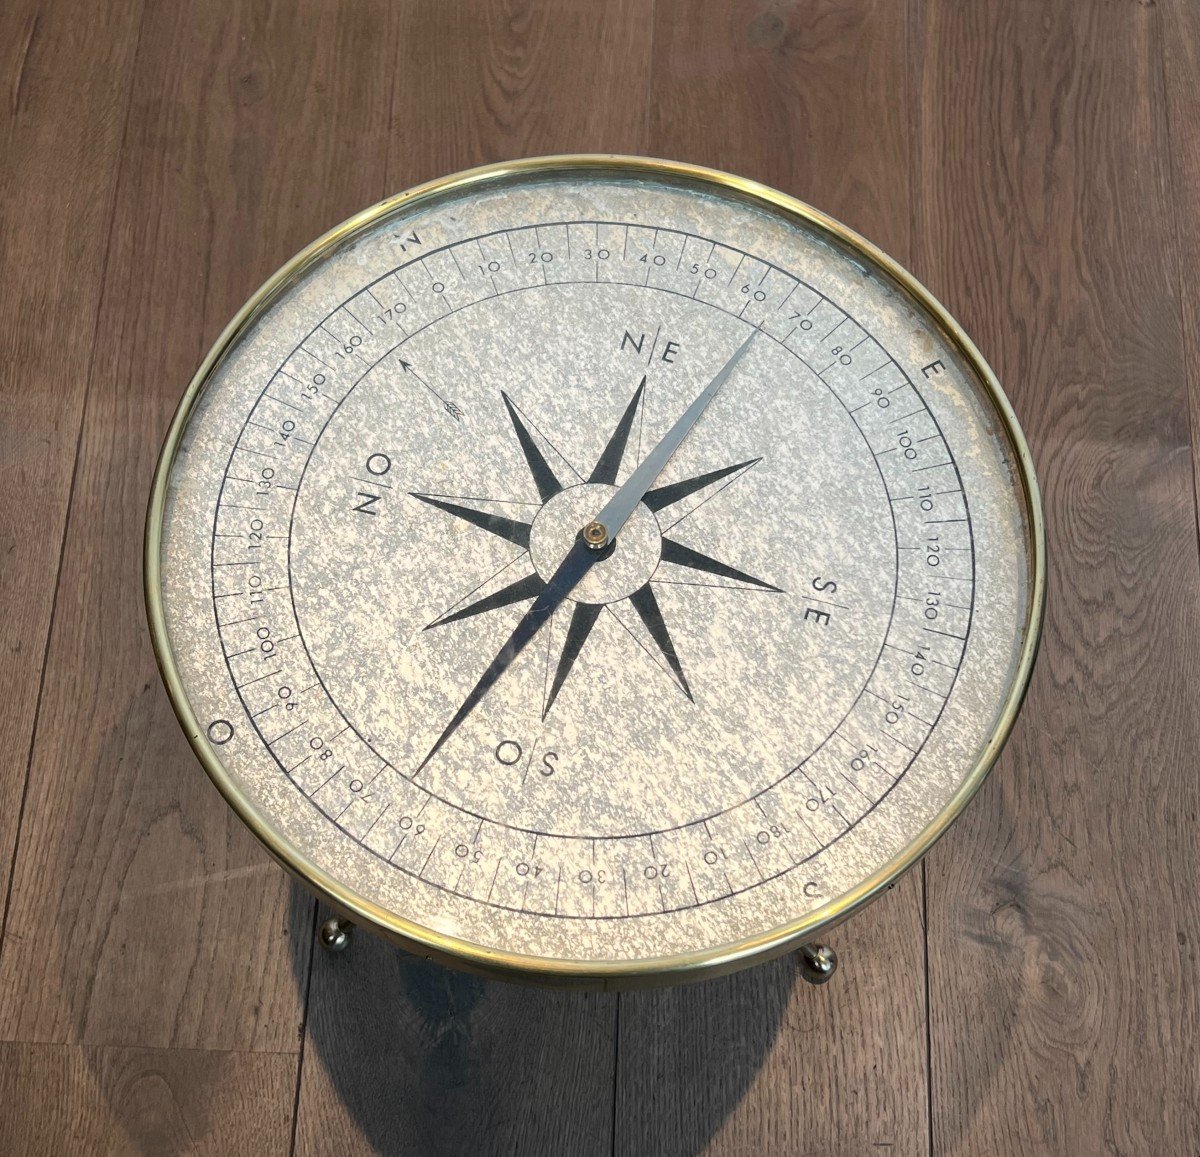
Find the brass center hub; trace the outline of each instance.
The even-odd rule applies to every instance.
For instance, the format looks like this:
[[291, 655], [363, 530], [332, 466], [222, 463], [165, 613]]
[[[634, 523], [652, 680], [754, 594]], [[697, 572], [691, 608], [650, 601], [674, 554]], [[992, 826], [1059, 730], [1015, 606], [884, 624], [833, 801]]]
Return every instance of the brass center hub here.
[[548, 500], [534, 520], [530, 538], [530, 555], [541, 578], [548, 580], [577, 541], [581, 531], [585, 542], [602, 555], [568, 596], [576, 602], [607, 603], [626, 598], [649, 580], [661, 559], [662, 539], [656, 516], [645, 506], [639, 503], [611, 543], [603, 525], [595, 521], [595, 516], [616, 492], [617, 486], [587, 483], [568, 488]]

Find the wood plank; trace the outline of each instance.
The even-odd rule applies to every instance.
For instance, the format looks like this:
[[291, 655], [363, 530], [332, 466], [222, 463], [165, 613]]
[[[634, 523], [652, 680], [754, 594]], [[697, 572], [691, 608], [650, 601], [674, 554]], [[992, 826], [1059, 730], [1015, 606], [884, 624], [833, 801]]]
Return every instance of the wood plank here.
[[1200, 493], [1200, 456], [1194, 449], [1200, 446], [1200, 291], [1193, 272], [1200, 267], [1200, 102], [1196, 99], [1200, 84], [1200, 8], [1183, 0], [1169, 0], [1162, 8], [1164, 68], [1168, 131], [1168, 156], [1171, 180], [1173, 216], [1178, 252], [1178, 280], [1182, 317], [1185, 365], [1190, 400], [1192, 461]]
[[63, 1153], [174, 1154], [285, 1153], [289, 1144], [295, 1059], [289, 1055], [87, 1046], [2, 1043], [0, 1047], [0, 1101], [7, 1109], [0, 1117], [0, 1151], [32, 1157], [57, 1157]]
[[0, 75], [4, 80], [0, 140], [0, 350], [0, 603], [0, 745], [6, 754], [7, 771], [0, 779], [0, 928], [1, 932], [54, 594], [109, 234], [122, 131], [129, 97], [141, 4], [101, 2], [81, 12], [63, 4], [47, 6], [32, 0], [14, 0], [0, 8]]
[[755, 5], [659, 0], [655, 8], [653, 88], [650, 101], [648, 147], [653, 155], [712, 166], [768, 183], [833, 215], [903, 262], [909, 253], [909, 154], [907, 105], [906, 16], [904, 6], [882, 0], [820, 0], [802, 5], [775, 3]]
[[924, 968], [919, 873], [913, 873], [882, 899], [826, 938], [842, 955], [842, 967], [828, 985], [816, 989], [800, 979], [794, 955], [729, 977], [675, 989], [621, 995], [617, 1098], [618, 1153], [670, 1155], [715, 1154], [926, 1154], [928, 1141], [925, 1090]]
[[[280, 1150], [286, 1145], [311, 904], [284, 884], [203, 781], [159, 693], [136, 594], [143, 496], [168, 414], [205, 345], [258, 280], [314, 234], [382, 193], [475, 161], [572, 147], [648, 151], [721, 165], [772, 182], [827, 208], [912, 265], [960, 316], [1002, 374], [1030, 433], [1048, 492], [1053, 558], [1050, 621], [1035, 688], [1010, 752], [984, 793], [929, 861], [935, 1148], [940, 1152], [1191, 1152], [1200, 1129], [1194, 1095], [1198, 1034], [1194, 665], [1197, 582], [1186, 385], [1196, 391], [1200, 164], [1195, 105], [1200, 15], [1181, 0], [1151, 5], [915, 4], [912, 110], [894, 56], [906, 39], [901, 5], [867, 3], [752, 6], [659, 2], [654, 101], [643, 101], [651, 51], [643, 10], [565, 2], [553, 10], [448, 6], [236, 6], [223, 13], [150, 6], [108, 275], [102, 264], [139, 9], [103, 12], [15, 1], [0, 9], [0, 70], [8, 118], [0, 180], [0, 409], [23, 419], [0, 428], [0, 736], [28, 744], [85, 384], [91, 391], [9, 926], [0, 957], [0, 1037], [85, 1043], [0, 1045], [0, 1152]], [[620, 1152], [910, 1152], [924, 1143], [919, 878], [915, 876], [833, 937], [845, 966], [831, 988], [808, 990], [784, 963], [684, 991], [621, 997]], [[483, 986], [361, 941], [345, 958], [317, 960], [298, 1142], [307, 1151], [587, 1151], [607, 1148], [614, 1001]], [[0, 777], [0, 886], [8, 869], [21, 777]], [[909, 247], [908, 111], [914, 131], [915, 243]], [[70, 188], [55, 217], [39, 189]], [[89, 372], [101, 285], [104, 336]], [[42, 496], [34, 535], [27, 494]]]
[[[437, 1153], [610, 1153], [615, 997], [523, 989], [465, 977], [413, 960], [361, 936], [343, 959], [315, 958], [296, 1137], [298, 1151]], [[634, 0], [596, 6], [588, 0], [565, 0], [552, 8], [459, 1], [406, 8], [397, 42], [396, 90], [387, 176], [392, 190], [476, 164], [519, 156], [571, 151], [643, 152], [650, 55], [650, 10]]]
[[647, 90], [652, 52], [650, 10], [638, 0], [557, 0], [553, 5], [514, 4], [493, 0], [444, 0], [405, 7], [397, 48], [396, 81], [388, 171], [392, 192], [471, 166], [529, 156], [568, 152], [644, 152]]
[[[886, 897], [830, 936], [843, 958], [843, 970], [825, 989], [813, 990], [797, 978], [792, 961], [779, 961], [746, 974], [676, 991], [622, 996], [618, 1050], [618, 1153], [868, 1152], [875, 1144], [894, 1154], [924, 1152], [928, 1144], [924, 984], [920, 873], [913, 873]], [[649, 145], [651, 153], [705, 163], [764, 181], [809, 201], [859, 230], [903, 262], [909, 252], [908, 137], [904, 7], [880, 1], [754, 6], [659, 1], [655, 29], [655, 68]]]
[[[1177, 253], [1176, 280], [1181, 308], [1184, 364], [1188, 389], [1194, 493], [1200, 494], [1200, 291], [1194, 273], [1200, 266], [1200, 102], [1200, 7], [1182, 0], [1168, 0], [1161, 9], [1168, 138], [1167, 144]], [[1195, 980], [1200, 971], [1200, 938], [1196, 933], [1196, 905], [1191, 906], [1191, 926], [1165, 927], [1160, 935], [1168, 947], [1173, 933], [1190, 1002], [1181, 1007], [1175, 1040], [1164, 1044], [1176, 1054], [1167, 1059], [1171, 1071], [1200, 1073], [1200, 1016]], [[1191, 1144], [1200, 1133], [1200, 1110], [1192, 1097], [1191, 1113], [1181, 1112], [1176, 1128], [1182, 1138], [1186, 1129]], [[1192, 807], [1190, 828], [1191, 846], [1179, 860], [1190, 867], [1195, 880], [1200, 836], [1194, 821], [1197, 808]], [[1187, 829], [1176, 833], [1174, 845], [1186, 842]], [[1189, 797], [1194, 804], [1197, 793], [1194, 788]]]
[[388, 3], [183, 5], [154, 0], [144, 22], [60, 590], [48, 660], [44, 701], [16, 867], [8, 931], [0, 961], [0, 1040], [297, 1051], [303, 986], [296, 983], [312, 942], [310, 921], [289, 925], [289, 885], [213, 790], [184, 742], [158, 681], [142, 610], [140, 544], [149, 482], [167, 422], [203, 352], [250, 291], [294, 249], [381, 192], [394, 41]]
[[1198, 845], [1200, 715], [1195, 710], [1195, 656], [1200, 637], [1200, 587], [1162, 85], [1162, 8], [1148, 5], [971, 5], [925, 0], [913, 33], [920, 184], [915, 266], [990, 356], [1026, 425], [1044, 485], [1050, 539], [1049, 610], [1040, 661], [1022, 722], [998, 772], [928, 866], [934, 1151], [939, 1152], [1193, 1153], [1199, 1133], [1196, 956]]
[[384, 1153], [420, 1157], [463, 1154], [608, 1155], [611, 1151], [615, 998], [610, 995], [528, 989], [462, 974], [400, 952], [377, 939], [357, 932], [349, 950], [338, 956], [318, 951], [314, 959], [297, 1130], [298, 1154]]

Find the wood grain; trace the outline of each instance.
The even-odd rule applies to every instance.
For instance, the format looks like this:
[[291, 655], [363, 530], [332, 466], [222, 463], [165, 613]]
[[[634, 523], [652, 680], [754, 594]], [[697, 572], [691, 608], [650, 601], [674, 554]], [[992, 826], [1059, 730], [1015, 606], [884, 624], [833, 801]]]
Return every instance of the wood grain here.
[[1200, 287], [1196, 283], [1195, 272], [1200, 266], [1200, 97], [1200, 8], [1186, 0], [1171, 0], [1162, 7], [1164, 76], [1169, 144], [1169, 161], [1178, 257], [1176, 279], [1181, 311], [1185, 369], [1189, 393], [1191, 424], [1192, 465], [1200, 493], [1200, 457], [1193, 449], [1200, 444]]
[[286, 1152], [290, 1137], [295, 1058], [285, 1054], [259, 1054], [68, 1045], [36, 1045], [0, 1043], [0, 1102], [6, 1109], [0, 1116], [0, 1151], [25, 1157], [59, 1157], [63, 1154], [213, 1154]]
[[389, 186], [395, 191], [471, 166], [529, 156], [566, 152], [644, 152], [647, 91], [652, 62], [651, 6], [639, 0], [559, 0], [551, 5], [532, 0], [443, 0], [405, 6], [397, 44], [396, 79], [388, 169]]
[[[607, 1154], [611, 1151], [616, 997], [547, 992], [452, 975], [361, 938], [345, 959], [315, 958], [298, 1113], [297, 1151], [307, 1153], [383, 1151], [409, 1154]], [[650, 58], [650, 9], [634, 0], [600, 5], [580, 0], [557, 4], [452, 2], [407, 8], [399, 29], [388, 180], [395, 189], [468, 166], [516, 156], [569, 151], [643, 151]]]
[[[814, 990], [800, 981], [790, 960], [695, 988], [621, 997], [617, 1102], [618, 1152], [667, 1154], [772, 1152], [787, 1153], [924, 1153], [928, 1143], [921, 877], [919, 872], [829, 938], [842, 955], [844, 972], [826, 989]], [[704, 5], [659, 0], [655, 29], [656, 67], [651, 102], [650, 153], [705, 163], [751, 176], [811, 202], [863, 232], [903, 262], [909, 252], [909, 132], [906, 105], [905, 11], [902, 6], [865, 0], [856, 3]]]
[[13, 850], [17, 833], [68, 506], [85, 387], [91, 358], [122, 134], [129, 97], [141, 4], [97, 3], [92, 16], [109, 34], [98, 38], [64, 5], [48, 9], [32, 0], [14, 0], [0, 8], [0, 76], [3, 82], [0, 140], [0, 350], [0, 602], [0, 743], [6, 755], [6, 773], [0, 776], [0, 936], [3, 928]]
[[382, 193], [392, 47], [388, 5], [249, 4], [218, 8], [160, 2], [149, 6], [143, 24], [57, 608], [46, 671], [46, 687], [14, 877], [13, 900], [0, 962], [0, 1038], [26, 1041], [296, 1052], [303, 999], [292, 957], [308, 958], [311, 922], [292, 929], [287, 882], [220, 800], [190, 754], [163, 694], [148, 643], [140, 594], [140, 547], [147, 489], [168, 419], [204, 350], [252, 288], [304, 241]]
[[344, 955], [316, 954], [314, 964], [297, 1135], [298, 1154], [378, 1152], [416, 1157], [456, 1157], [460, 1154], [608, 1155], [611, 1149], [615, 998], [609, 995], [527, 989], [460, 974], [401, 952], [362, 933]]
[[909, 253], [909, 127], [907, 107], [906, 7], [887, 0], [755, 0], [751, 3], [696, 3], [691, 0], [658, 0], [655, 8], [653, 85], [649, 106], [649, 147], [652, 154], [711, 166], [765, 182], [814, 205], [861, 232], [903, 263]]
[[1161, 9], [1138, 5], [969, 5], [927, 0], [914, 29], [919, 188], [914, 264], [990, 356], [1026, 423], [1045, 491], [1050, 543], [1049, 612], [1035, 683], [1009, 753], [981, 795], [928, 864], [934, 1151], [953, 1153], [1191, 1153], [1200, 1138], [1196, 941], [1200, 786], [1195, 773], [1200, 721], [1195, 706], [1200, 589], [1163, 86]]
[[621, 995], [617, 1090], [618, 1153], [663, 1155], [776, 1153], [785, 1154], [923, 1154], [927, 1152], [924, 977], [919, 875], [912, 876], [827, 939], [842, 955], [842, 968], [825, 988], [813, 988], [801, 979], [793, 955], [724, 979], [658, 992]]
[[[285, 1152], [554, 1153], [1191, 1153], [1200, 1151], [1200, 968], [1198, 964], [1200, 579], [1193, 478], [1200, 408], [1200, 9], [1186, 1], [662, 0], [232, 1], [227, 6], [12, 0], [0, 13], [0, 737], [16, 761], [0, 779], [0, 898], [12, 883], [0, 951], [0, 1152]], [[140, 536], [154, 458], [174, 406], [207, 345], [262, 278], [315, 235], [384, 194], [471, 164], [540, 152], [634, 151], [717, 165], [776, 185], [829, 211], [911, 266], [960, 318], [1000, 373], [1031, 438], [1045, 490], [1051, 543], [1050, 615], [1034, 686], [1008, 753], [981, 795], [919, 872], [833, 936], [844, 970], [822, 991], [800, 984], [789, 960], [688, 989], [612, 997], [513, 989], [442, 971], [362, 937], [345, 957], [310, 956], [315, 905], [271, 865], [200, 774], [159, 689], [140, 607]]]

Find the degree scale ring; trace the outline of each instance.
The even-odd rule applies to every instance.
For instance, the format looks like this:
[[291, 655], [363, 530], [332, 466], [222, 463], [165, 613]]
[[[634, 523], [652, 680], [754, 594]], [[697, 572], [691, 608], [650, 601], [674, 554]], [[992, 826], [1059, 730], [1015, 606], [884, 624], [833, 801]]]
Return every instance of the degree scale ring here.
[[[159, 460], [147, 521], [145, 586], [153, 645], [174, 709], [210, 778], [273, 856], [339, 911], [425, 956], [526, 981], [617, 986], [665, 983], [723, 972], [787, 951], [848, 916], [921, 858], [976, 791], [1011, 731], [1036, 654], [1044, 601], [1045, 544], [1039, 493], [1025, 440], [995, 378], [962, 330], [906, 272], [848, 229], [781, 193], [713, 170], [636, 158], [578, 156], [493, 165], [426, 184], [365, 211], [311, 245], [258, 290], [210, 351], [179, 406]], [[536, 599], [573, 540], [750, 333], [753, 346], [584, 579], [478, 701], [469, 690]]]

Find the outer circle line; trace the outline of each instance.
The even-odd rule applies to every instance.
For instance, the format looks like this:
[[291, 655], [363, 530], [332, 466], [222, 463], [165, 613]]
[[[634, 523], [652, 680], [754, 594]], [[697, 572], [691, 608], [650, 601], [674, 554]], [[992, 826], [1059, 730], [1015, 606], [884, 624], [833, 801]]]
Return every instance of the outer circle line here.
[[[144, 543], [143, 588], [153, 649], [171, 704], [196, 755], [220, 793], [275, 859], [338, 911], [416, 953], [460, 967], [527, 983], [608, 988], [650, 987], [722, 974], [783, 954], [841, 922], [878, 895], [924, 856], [977, 792], [1010, 736], [1028, 687], [1041, 636], [1046, 601], [1046, 533], [1039, 485], [1026, 439], [999, 382], [973, 342], [940, 303], [913, 276], [867, 240], [829, 216], [784, 193], [745, 178], [685, 163], [621, 155], [582, 154], [541, 157], [480, 167], [425, 183], [360, 212], [312, 243], [267, 280], [232, 319], [197, 370], [174, 415], [158, 459], [149, 500]], [[813, 228], [887, 278], [936, 325], [976, 375], [996, 411], [1018, 469], [1027, 523], [1031, 569], [1024, 630], [1017, 666], [990, 738], [957, 791], [914, 841], [858, 885], [801, 918], [752, 937], [697, 952], [629, 961], [551, 959], [499, 951], [421, 926], [387, 910], [339, 883], [272, 827], [225, 770], [189, 702], [167, 632], [161, 584], [162, 531], [171, 470], [199, 395], [232, 346], [282, 293], [309, 268], [363, 230], [401, 212], [475, 186], [497, 185], [524, 177], [574, 174], [639, 176], [722, 193]]]

